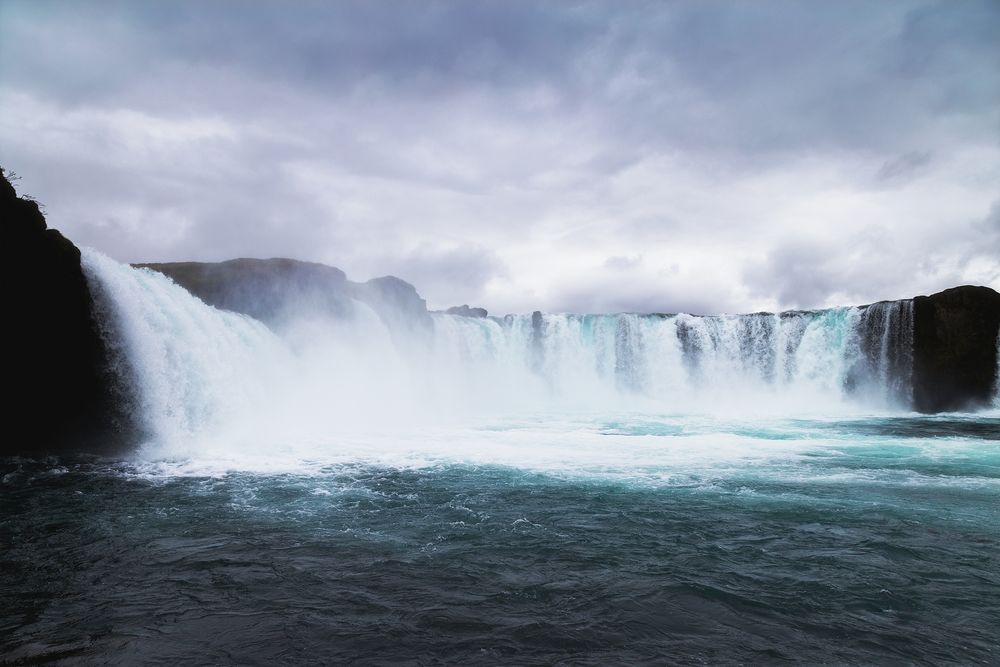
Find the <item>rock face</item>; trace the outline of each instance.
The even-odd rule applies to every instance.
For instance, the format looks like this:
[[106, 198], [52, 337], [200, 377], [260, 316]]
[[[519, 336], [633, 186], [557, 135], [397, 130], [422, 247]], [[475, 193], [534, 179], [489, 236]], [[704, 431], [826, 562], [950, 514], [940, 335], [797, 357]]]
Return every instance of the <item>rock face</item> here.
[[971, 409], [988, 405], [994, 395], [997, 369], [997, 338], [1000, 327], [1000, 294], [987, 287], [961, 286], [932, 295], [914, 297], [913, 408], [924, 413]]
[[337, 318], [349, 316], [354, 310], [354, 300], [367, 304], [383, 320], [392, 332], [402, 335], [429, 330], [432, 324], [425, 302], [412, 285], [398, 278], [387, 276], [360, 283], [347, 280], [343, 271], [326, 265], [283, 258], [263, 259], [244, 259], [213, 263], [194, 262], [139, 264], [134, 266], [160, 271], [210, 305], [246, 314], [273, 325], [279, 325], [300, 315], [324, 314]]
[[242, 313], [266, 322], [271, 322], [294, 315], [296, 311], [310, 309], [342, 316], [350, 310], [346, 286], [346, 275], [338, 269], [320, 264], [279, 258], [271, 259], [252, 259], [242, 258], [217, 263], [185, 262], [135, 265], [163, 273], [208, 304], [220, 308]]
[[114, 391], [116, 382], [110, 367], [108, 353], [91, 315], [93, 303], [82, 268], [80, 250], [57, 230], [49, 229], [36, 201], [18, 197], [12, 183], [0, 171], [0, 283], [3, 287], [4, 323], [0, 330], [0, 350], [4, 350], [2, 420], [6, 434], [0, 445], [0, 454], [57, 452], [73, 447], [94, 451], [112, 449], [125, 435], [127, 417]]
[[451, 307], [444, 311], [448, 314], [476, 318], [485, 318], [489, 315], [486, 309], [479, 307], [471, 307], [466, 304], [462, 304], [464, 305]]

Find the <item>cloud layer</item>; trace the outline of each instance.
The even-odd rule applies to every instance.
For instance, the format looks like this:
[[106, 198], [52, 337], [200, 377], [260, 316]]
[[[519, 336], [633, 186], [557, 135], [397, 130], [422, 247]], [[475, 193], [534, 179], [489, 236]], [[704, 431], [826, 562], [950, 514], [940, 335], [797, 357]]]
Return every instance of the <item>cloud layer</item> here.
[[239, 256], [289, 256], [334, 264], [357, 280], [390, 272], [414, 283], [434, 308], [469, 302], [492, 310], [716, 312], [821, 306], [908, 296], [962, 283], [1000, 285], [1000, 9], [996, 2], [577, 2], [100, 3], [7, 1], [0, 6], [0, 163], [22, 175], [21, 188], [45, 203], [51, 222], [74, 239], [124, 261], [216, 260]]

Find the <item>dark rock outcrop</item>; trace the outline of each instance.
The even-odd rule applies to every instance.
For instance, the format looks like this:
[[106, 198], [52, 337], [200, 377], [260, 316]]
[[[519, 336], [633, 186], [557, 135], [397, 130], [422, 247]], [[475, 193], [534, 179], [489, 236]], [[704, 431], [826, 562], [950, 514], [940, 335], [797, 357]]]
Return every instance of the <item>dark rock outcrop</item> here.
[[480, 318], [485, 318], [489, 315], [486, 309], [479, 307], [471, 307], [466, 304], [462, 305], [448, 308], [445, 312], [448, 314], [467, 317]]
[[1000, 327], [1000, 294], [987, 287], [961, 286], [927, 296], [914, 297], [913, 386], [913, 407], [920, 412], [936, 412], [972, 409], [987, 405], [994, 395], [997, 369], [997, 338]]
[[0, 450], [1, 455], [59, 452], [72, 448], [93, 451], [105, 451], [119, 444], [126, 429], [127, 417], [115, 395], [116, 381], [109, 365], [109, 354], [92, 319], [93, 301], [82, 269], [80, 250], [57, 230], [49, 229], [36, 201], [18, 197], [12, 184], [0, 171], [0, 276], [4, 305], [4, 322], [0, 330], [0, 347], [3, 351], [3, 396], [1, 418], [5, 433]]

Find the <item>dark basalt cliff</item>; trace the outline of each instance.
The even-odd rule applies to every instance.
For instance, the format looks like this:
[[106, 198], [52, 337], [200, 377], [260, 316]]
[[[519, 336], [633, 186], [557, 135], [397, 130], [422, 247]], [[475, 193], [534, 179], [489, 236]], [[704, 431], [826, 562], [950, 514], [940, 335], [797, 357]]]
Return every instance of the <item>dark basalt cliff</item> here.
[[0, 347], [3, 351], [2, 420], [6, 434], [0, 445], [0, 454], [55, 452], [80, 445], [91, 451], [112, 448], [123, 433], [126, 418], [124, 402], [116, 399], [114, 377], [110, 369], [109, 354], [92, 319], [93, 301], [82, 269], [80, 250], [57, 230], [49, 229], [36, 201], [19, 197], [10, 181], [0, 171], [0, 277], [4, 306], [4, 321], [0, 329]]
[[949, 289], [929, 296], [918, 296], [913, 299], [914, 321], [913, 366], [913, 408], [922, 412], [938, 412], [980, 408], [987, 405], [994, 395], [997, 370], [997, 338], [1000, 327], [1000, 293], [986, 287], [963, 286]]

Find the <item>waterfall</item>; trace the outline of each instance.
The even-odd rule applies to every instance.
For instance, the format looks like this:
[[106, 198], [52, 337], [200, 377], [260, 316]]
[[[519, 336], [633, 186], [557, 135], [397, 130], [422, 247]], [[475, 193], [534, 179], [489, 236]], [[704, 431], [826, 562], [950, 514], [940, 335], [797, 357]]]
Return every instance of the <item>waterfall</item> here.
[[903, 301], [858, 308], [840, 308], [821, 311], [699, 317], [688, 315], [542, 315], [538, 317], [510, 316], [495, 322], [502, 328], [491, 335], [500, 340], [517, 332], [534, 331], [533, 350], [522, 344], [522, 350], [532, 356], [531, 362], [521, 361], [520, 366], [535, 369], [557, 393], [583, 393], [605, 397], [626, 394], [660, 401], [666, 406], [696, 407], [695, 403], [749, 395], [798, 398], [834, 402], [858, 398], [879, 407], [909, 407], [912, 366], [912, 305]]
[[908, 405], [912, 402], [913, 310], [912, 300], [878, 302], [865, 307], [860, 320], [862, 348], [867, 360], [867, 366], [863, 371], [871, 374], [868, 385], [885, 401]]
[[260, 390], [267, 370], [264, 360], [281, 354], [281, 347], [275, 335], [262, 324], [248, 317], [208, 307], [163, 275], [147, 269], [132, 269], [92, 251], [83, 251], [83, 263], [107, 339], [111, 345], [122, 382], [131, 386], [135, 402], [133, 406], [139, 425], [149, 436], [167, 439], [186, 438], [214, 430], [231, 418], [235, 418], [250, 405], [252, 394]]
[[105, 335], [114, 353], [122, 382], [132, 388], [135, 415], [151, 441], [179, 441], [226, 437], [315, 438], [350, 428], [412, 427], [413, 420], [439, 421], [473, 413], [561, 408], [593, 410], [719, 411], [738, 404], [761, 410], [822, 410], [852, 404], [865, 409], [909, 408], [911, 395], [913, 315], [910, 301], [884, 302], [856, 308], [717, 316], [613, 314], [609, 315], [535, 314], [486, 319], [434, 313], [432, 335], [402, 345], [383, 320], [385, 315], [355, 301], [350, 318], [306, 317], [273, 330], [252, 318], [208, 306], [158, 272], [121, 265], [93, 251], [84, 252], [84, 263]]

